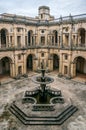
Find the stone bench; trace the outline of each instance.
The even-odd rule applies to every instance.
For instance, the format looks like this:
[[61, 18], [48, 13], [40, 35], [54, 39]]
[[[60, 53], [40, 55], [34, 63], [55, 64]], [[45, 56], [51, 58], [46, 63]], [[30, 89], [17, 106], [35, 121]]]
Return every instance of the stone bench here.
[[49, 89], [48, 92], [50, 94], [57, 96], [61, 96], [61, 91], [60, 90], [56, 91], [56, 90]]
[[38, 92], [38, 90], [33, 90], [31, 91], [26, 91], [25, 93], [25, 97], [32, 96], [32, 95], [36, 95]]
[[35, 111], [51, 111], [55, 110], [54, 107], [54, 105], [50, 104], [35, 104], [34, 106], [33, 104], [32, 110]]
[[51, 99], [50, 102], [51, 103], [55, 104], [58, 103], [64, 103], [64, 97], [55, 97]]
[[28, 103], [35, 104], [37, 102], [35, 98], [31, 97], [26, 97], [22, 98], [22, 103]]

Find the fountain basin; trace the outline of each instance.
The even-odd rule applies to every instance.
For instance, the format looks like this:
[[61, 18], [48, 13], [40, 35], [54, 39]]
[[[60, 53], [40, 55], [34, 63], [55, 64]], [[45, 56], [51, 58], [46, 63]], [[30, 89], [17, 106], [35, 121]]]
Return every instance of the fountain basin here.
[[54, 80], [52, 77], [44, 76], [45, 77], [39, 76], [34, 76], [32, 79], [32, 81], [38, 84], [46, 84], [44, 85], [52, 83]]
[[25, 97], [22, 99], [22, 103], [35, 104], [37, 103], [37, 100], [35, 98], [31, 97]]

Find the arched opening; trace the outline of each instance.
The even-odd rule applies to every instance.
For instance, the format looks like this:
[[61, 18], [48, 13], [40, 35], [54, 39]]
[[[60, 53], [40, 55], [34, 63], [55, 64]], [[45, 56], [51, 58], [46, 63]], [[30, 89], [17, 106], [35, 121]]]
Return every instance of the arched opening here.
[[29, 31], [28, 32], [28, 43], [29, 47], [31, 44], [32, 46], [34, 41], [32, 40], [34, 40], [32, 35], [33, 33], [33, 31], [31, 30]]
[[85, 58], [84, 58], [80, 56], [78, 58], [77, 56], [74, 60], [74, 65], [75, 63], [73, 70], [76, 72], [74, 72], [76, 75], [76, 77], [84, 81], [86, 81], [86, 62]]
[[10, 76], [10, 72], [11, 68], [10, 67], [11, 59], [7, 57], [5, 57], [1, 59], [0, 62], [0, 78], [3, 78], [5, 76]]
[[86, 60], [82, 57], [77, 57], [76, 62], [76, 74], [81, 73], [82, 74], [86, 74]]
[[59, 70], [59, 59], [58, 55], [54, 54], [53, 55], [53, 70]]
[[27, 72], [30, 71], [34, 70], [33, 69], [33, 55], [31, 53], [29, 56], [28, 54], [27, 61]]
[[84, 46], [85, 44], [85, 29], [84, 28], [80, 28], [78, 31], [78, 38], [79, 44], [80, 46]]
[[5, 29], [1, 29], [1, 48], [6, 47], [6, 40], [7, 30]]

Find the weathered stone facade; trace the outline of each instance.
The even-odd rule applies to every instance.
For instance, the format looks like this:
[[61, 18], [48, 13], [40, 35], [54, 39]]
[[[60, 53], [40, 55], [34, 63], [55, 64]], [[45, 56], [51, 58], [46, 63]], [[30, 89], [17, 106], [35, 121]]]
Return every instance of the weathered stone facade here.
[[45, 6], [41, 6], [40, 8], [39, 6], [39, 12], [37, 17], [35, 18], [28, 17], [15, 15], [11, 14], [2, 14], [0, 17], [0, 75], [3, 75], [7, 73], [12, 77], [14, 77], [18, 75], [19, 74], [23, 74], [21, 75], [28, 73], [29, 70], [37, 71], [41, 64], [43, 61], [45, 66], [49, 71], [53, 71], [55, 69], [59, 71], [57, 72], [61, 75], [65, 75], [68, 77], [75, 77], [78, 72], [81, 73], [86, 74], [86, 14], [74, 16], [61, 17], [57, 19], [50, 15], [50, 11], [49, 7]]

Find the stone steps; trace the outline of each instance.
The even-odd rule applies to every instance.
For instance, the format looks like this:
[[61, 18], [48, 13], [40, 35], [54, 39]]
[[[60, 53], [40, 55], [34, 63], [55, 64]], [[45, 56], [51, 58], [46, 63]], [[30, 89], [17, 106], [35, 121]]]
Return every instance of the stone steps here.
[[28, 125], [51, 125], [49, 124], [53, 125], [57, 124], [55, 125], [60, 125], [64, 123], [64, 121], [65, 121], [71, 116], [78, 110], [77, 107], [76, 107], [72, 105], [71, 105], [68, 107], [58, 115], [52, 116], [44, 116], [46, 117], [38, 116], [28, 116], [22, 111], [14, 104], [12, 104], [9, 109], [23, 124]]

